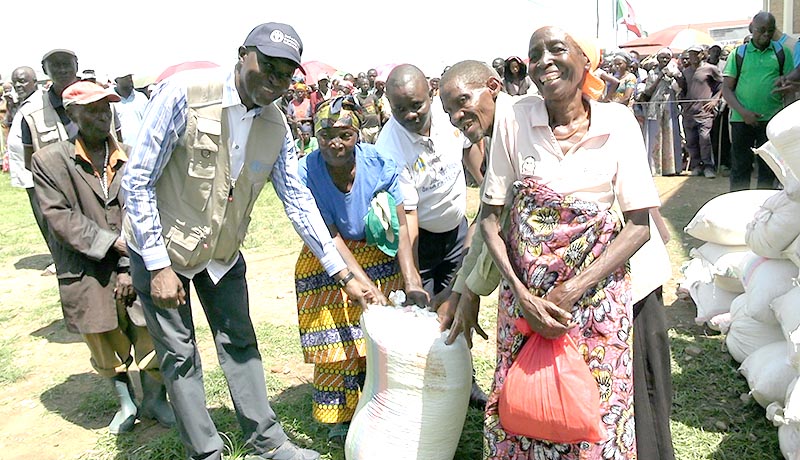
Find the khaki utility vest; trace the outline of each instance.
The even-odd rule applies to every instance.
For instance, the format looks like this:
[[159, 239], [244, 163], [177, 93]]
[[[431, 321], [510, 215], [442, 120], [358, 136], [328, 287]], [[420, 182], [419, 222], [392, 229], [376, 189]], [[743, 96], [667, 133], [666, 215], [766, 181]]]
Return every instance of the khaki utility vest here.
[[35, 152], [48, 145], [61, 141], [68, 140], [68, 135], [65, 127], [62, 123], [56, 110], [51, 103], [48, 92], [39, 89], [27, 99], [25, 104], [20, 107], [20, 112], [26, 121], [29, 127], [31, 132], [33, 151]]
[[[227, 110], [222, 108], [223, 82], [219, 78], [219, 71], [194, 70], [181, 72], [180, 78], [187, 82], [187, 117], [185, 131], [156, 185], [157, 204], [163, 231], [163, 237], [173, 268], [190, 269], [205, 265], [212, 259], [229, 264], [238, 253], [247, 231], [253, 206], [270, 175], [284, 144], [286, 133], [286, 121], [279, 109], [272, 104], [262, 108], [261, 114], [254, 118], [246, 146], [246, 156], [242, 170], [234, 184], [230, 176], [229, 131]], [[128, 238], [132, 238], [129, 222], [126, 218], [126, 231]]]

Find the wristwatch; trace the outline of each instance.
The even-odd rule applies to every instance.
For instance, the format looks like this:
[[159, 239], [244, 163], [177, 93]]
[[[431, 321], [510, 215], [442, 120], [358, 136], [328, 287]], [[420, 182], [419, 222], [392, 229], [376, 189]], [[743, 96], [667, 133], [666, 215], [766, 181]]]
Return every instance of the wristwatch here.
[[350, 272], [342, 278], [338, 280], [338, 284], [342, 287], [345, 287], [348, 282], [352, 280], [355, 276], [353, 272]]

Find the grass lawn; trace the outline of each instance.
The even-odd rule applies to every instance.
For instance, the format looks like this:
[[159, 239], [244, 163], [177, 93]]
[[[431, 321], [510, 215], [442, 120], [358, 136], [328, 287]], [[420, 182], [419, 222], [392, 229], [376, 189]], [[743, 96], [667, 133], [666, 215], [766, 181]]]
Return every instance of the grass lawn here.
[[[175, 432], [150, 425], [138, 427], [130, 434], [117, 437], [108, 434], [105, 426], [113, 413], [115, 403], [110, 387], [90, 371], [75, 375], [70, 369], [46, 374], [34, 358], [39, 347], [52, 347], [53, 353], [71, 346], [68, 366], [87, 368], [88, 353], [77, 338], [62, 330], [55, 278], [35, 289], [17, 290], [13, 277], [39, 269], [46, 260], [44, 245], [32, 219], [24, 192], [10, 188], [7, 174], [0, 176], [0, 180], [0, 272], [6, 279], [2, 298], [14, 300], [0, 302], [0, 392], [6, 395], [29, 391], [27, 398], [43, 406], [49, 425], [37, 425], [44, 445], [88, 429], [94, 444], [56, 458], [96, 460], [182, 459], [184, 454]], [[677, 459], [780, 459], [776, 429], [766, 421], [763, 410], [753, 401], [739, 398], [749, 391], [734, 362], [724, 349], [724, 337], [712, 335], [693, 324], [694, 307], [675, 299], [673, 282], [665, 288], [665, 300], [671, 327], [674, 398], [672, 428]], [[298, 338], [291, 280], [300, 243], [272, 190], [267, 187], [258, 202], [244, 250], [248, 260], [250, 296], [272, 404], [289, 436], [299, 444], [316, 449], [328, 460], [343, 460], [342, 448], [326, 442], [327, 429], [310, 418], [311, 366], [303, 364]], [[664, 204], [662, 212], [676, 235], [669, 245], [675, 273], [696, 241], [682, 235], [682, 229], [702, 203], [726, 189], [727, 179], [682, 178], [658, 178]], [[213, 418], [225, 440], [230, 460], [244, 456], [242, 441], [223, 376], [216, 361], [211, 335], [199, 308], [194, 311], [204, 363], [207, 402]], [[481, 323], [491, 335], [488, 342], [477, 339], [473, 352], [478, 381], [487, 391], [494, 367], [494, 336], [496, 299], [493, 295], [482, 300]], [[482, 446], [482, 413], [470, 408], [455, 459], [464, 460], [479, 459]], [[11, 458], [37, 458], [37, 445], [30, 445], [30, 455]], [[684, 353], [688, 346], [700, 348], [699, 357]], [[0, 446], [14, 441], [0, 431]], [[475, 191], [471, 191], [470, 208], [475, 210]], [[41, 340], [41, 330], [47, 331], [47, 341]]]

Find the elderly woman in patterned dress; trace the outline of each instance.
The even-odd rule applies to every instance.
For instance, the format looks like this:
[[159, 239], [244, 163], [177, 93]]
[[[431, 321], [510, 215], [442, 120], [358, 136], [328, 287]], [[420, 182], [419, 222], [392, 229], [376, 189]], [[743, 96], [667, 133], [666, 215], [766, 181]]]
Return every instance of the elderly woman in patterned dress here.
[[[509, 113], [498, 113], [482, 201], [481, 228], [490, 251], [505, 280], [501, 286], [497, 326], [497, 364], [485, 420], [485, 457], [494, 460], [635, 459], [636, 455], [632, 370], [632, 299], [628, 260], [649, 238], [649, 210], [660, 205], [658, 194], [652, 181], [639, 125], [627, 106], [597, 103], [604, 86], [592, 73], [600, 57], [595, 46], [554, 27], [542, 27], [532, 35], [529, 46], [530, 74], [542, 97], [530, 97], [515, 103]], [[596, 443], [557, 444], [541, 439], [533, 439], [504, 430], [497, 405], [507, 373], [527, 338], [514, 323], [522, 316], [534, 332], [549, 340], [568, 333], [575, 342], [597, 383], [604, 439]], [[510, 206], [507, 230], [501, 226], [500, 218], [504, 206]], [[611, 209], [613, 204], [621, 210], [622, 218]]]

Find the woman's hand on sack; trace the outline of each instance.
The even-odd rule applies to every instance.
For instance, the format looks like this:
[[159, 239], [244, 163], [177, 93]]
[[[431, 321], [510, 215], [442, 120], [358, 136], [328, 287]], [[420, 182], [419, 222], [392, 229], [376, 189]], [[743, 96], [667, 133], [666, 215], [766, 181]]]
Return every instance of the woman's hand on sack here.
[[[472, 337], [474, 331], [486, 340], [488, 340], [488, 335], [481, 327], [478, 322], [478, 317], [480, 306], [480, 297], [466, 288], [464, 293], [460, 295], [458, 301], [454, 314], [450, 328], [450, 333], [445, 343], [450, 346], [457, 338], [459, 334], [463, 333], [469, 348], [473, 347]], [[458, 296], [455, 292], [454, 295]]]
[[566, 334], [573, 325], [571, 315], [554, 303], [546, 299], [533, 295], [524, 286], [520, 289], [516, 289], [515, 295], [519, 304], [522, 314], [528, 322], [532, 330], [542, 336], [548, 339], [554, 339]]
[[372, 283], [364, 283], [357, 277], [355, 277], [346, 284], [343, 288], [350, 302], [357, 303], [364, 309], [367, 309], [369, 304], [378, 305], [387, 305], [388, 301], [379, 289]]
[[422, 308], [429, 308], [431, 303], [429, 294], [420, 286], [415, 287], [407, 285], [405, 290], [406, 298], [405, 305], [415, 305]]

